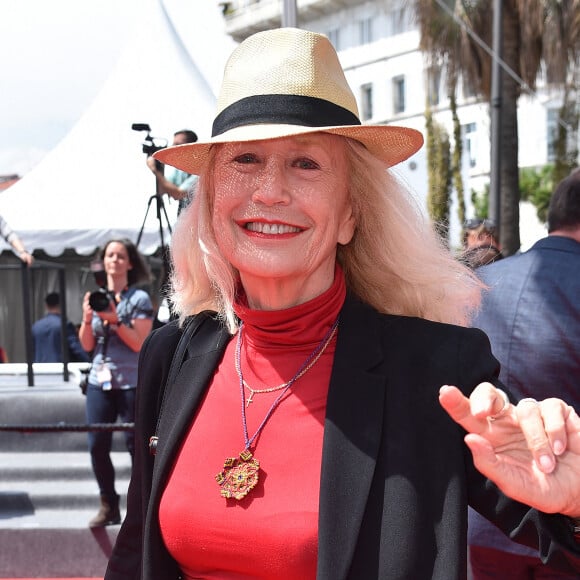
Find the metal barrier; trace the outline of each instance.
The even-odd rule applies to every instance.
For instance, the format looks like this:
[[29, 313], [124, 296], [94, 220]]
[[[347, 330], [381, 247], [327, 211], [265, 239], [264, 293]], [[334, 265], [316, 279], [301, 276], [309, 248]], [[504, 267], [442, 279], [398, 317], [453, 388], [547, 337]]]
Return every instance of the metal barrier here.
[[69, 382], [69, 374], [68, 363], [70, 363], [66, 330], [67, 325], [66, 312], [66, 294], [65, 271], [64, 265], [52, 262], [36, 260], [29, 266], [19, 260], [20, 264], [0, 264], [0, 269], [12, 270], [17, 269], [21, 270], [23, 309], [27, 368], [28, 386], [34, 386], [34, 377], [33, 366], [34, 354], [33, 341], [31, 329], [32, 325], [31, 307], [30, 274], [30, 269], [54, 269], [58, 270], [59, 289], [60, 296], [61, 316], [61, 348], [63, 356], [63, 381]]

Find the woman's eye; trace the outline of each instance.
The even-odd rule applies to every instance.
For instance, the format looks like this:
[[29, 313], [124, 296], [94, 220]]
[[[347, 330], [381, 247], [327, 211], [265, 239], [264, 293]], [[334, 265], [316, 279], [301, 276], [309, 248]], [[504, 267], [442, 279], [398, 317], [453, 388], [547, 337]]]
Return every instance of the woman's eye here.
[[244, 164], [249, 164], [254, 163], [258, 160], [257, 159], [256, 155], [249, 153], [244, 153], [244, 154], [236, 156], [233, 160], [237, 163]]
[[320, 168], [319, 164], [312, 160], [308, 158], [299, 158], [301, 159], [296, 160], [295, 165], [301, 169], [318, 169]]

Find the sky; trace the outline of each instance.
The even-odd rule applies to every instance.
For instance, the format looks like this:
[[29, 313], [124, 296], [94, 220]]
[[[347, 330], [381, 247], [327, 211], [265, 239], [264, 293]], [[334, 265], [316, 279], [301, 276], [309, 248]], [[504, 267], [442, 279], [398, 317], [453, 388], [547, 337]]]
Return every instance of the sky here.
[[[17, 173], [22, 176], [36, 165], [69, 131], [94, 99], [113, 68], [124, 46], [125, 35], [139, 2], [155, 0], [0, 0], [0, 175]], [[211, 43], [211, 26], [193, 26], [189, 24], [207, 20], [218, 26], [224, 24], [216, 0], [163, 0], [188, 48], [203, 54], [206, 61], [201, 68], [213, 89], [217, 92], [223, 64], [234, 45], [213, 48], [208, 52], [206, 43]]]

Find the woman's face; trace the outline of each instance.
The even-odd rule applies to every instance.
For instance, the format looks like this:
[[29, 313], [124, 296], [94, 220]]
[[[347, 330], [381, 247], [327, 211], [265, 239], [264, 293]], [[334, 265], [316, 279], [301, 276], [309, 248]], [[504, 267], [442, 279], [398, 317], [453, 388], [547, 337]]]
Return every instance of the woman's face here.
[[327, 287], [333, 280], [337, 244], [346, 244], [352, 239], [354, 224], [348, 193], [346, 145], [341, 137], [325, 134], [312, 134], [281, 139], [222, 145], [216, 155], [214, 173], [213, 227], [220, 250], [228, 261], [239, 270], [242, 278], [254, 278], [302, 281], [310, 279]]
[[116, 277], [127, 277], [128, 271], [132, 268], [126, 247], [121, 242], [111, 242], [106, 246], [103, 261], [104, 268], [107, 276]]

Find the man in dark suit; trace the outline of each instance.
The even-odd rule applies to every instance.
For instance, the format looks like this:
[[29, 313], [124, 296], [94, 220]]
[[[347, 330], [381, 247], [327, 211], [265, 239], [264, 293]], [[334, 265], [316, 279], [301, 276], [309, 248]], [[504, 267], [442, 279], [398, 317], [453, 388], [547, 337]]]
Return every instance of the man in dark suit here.
[[[34, 344], [34, 362], [63, 362], [61, 342], [61, 319], [60, 298], [58, 293], [54, 292], [48, 294], [45, 298], [46, 315], [32, 325], [32, 332]], [[67, 322], [67, 342], [69, 350], [69, 360], [72, 362], [90, 362], [89, 356], [82, 347], [79, 340], [77, 332], [72, 322]]]
[[[482, 308], [473, 325], [484, 330], [490, 338], [493, 352], [502, 365], [500, 379], [517, 398], [531, 397], [541, 399], [553, 396], [562, 398], [580, 412], [580, 169], [576, 171], [556, 186], [551, 199], [548, 216], [548, 236], [538, 241], [529, 251], [478, 269], [477, 273], [490, 289], [485, 295]], [[470, 512], [469, 529], [470, 559], [474, 580], [494, 578], [578, 578], [553, 571], [541, 563], [536, 552], [511, 541], [494, 526], [474, 512]]]

